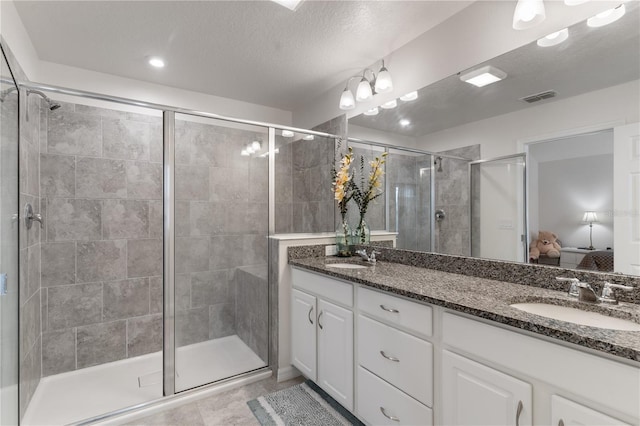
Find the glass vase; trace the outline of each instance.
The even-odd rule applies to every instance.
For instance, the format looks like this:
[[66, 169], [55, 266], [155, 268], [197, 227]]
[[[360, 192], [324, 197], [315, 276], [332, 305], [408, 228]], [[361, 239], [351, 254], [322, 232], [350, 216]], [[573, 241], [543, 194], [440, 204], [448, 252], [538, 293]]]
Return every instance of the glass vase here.
[[353, 244], [364, 245], [368, 245], [370, 242], [370, 229], [363, 216], [361, 216], [358, 225], [355, 229], [353, 233], [353, 237], [352, 242]]
[[352, 232], [350, 227], [345, 218], [343, 218], [341, 223], [338, 226], [336, 230], [336, 247], [337, 251], [336, 255], [340, 257], [348, 257], [352, 256], [351, 247]]

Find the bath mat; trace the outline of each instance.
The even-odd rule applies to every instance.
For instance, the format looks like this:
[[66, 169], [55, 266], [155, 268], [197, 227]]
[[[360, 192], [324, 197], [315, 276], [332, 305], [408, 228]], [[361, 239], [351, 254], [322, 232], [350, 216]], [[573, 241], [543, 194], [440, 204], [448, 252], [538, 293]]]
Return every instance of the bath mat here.
[[248, 401], [247, 403], [254, 415], [262, 426], [289, 425], [322, 426], [345, 426], [350, 425], [365, 426], [360, 421], [321, 389], [314, 383], [308, 380], [306, 382]]

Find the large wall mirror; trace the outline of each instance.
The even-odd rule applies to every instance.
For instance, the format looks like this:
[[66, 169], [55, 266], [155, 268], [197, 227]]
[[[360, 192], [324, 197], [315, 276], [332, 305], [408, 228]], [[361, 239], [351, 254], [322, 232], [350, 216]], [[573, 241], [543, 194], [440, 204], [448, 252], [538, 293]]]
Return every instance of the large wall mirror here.
[[[379, 106], [349, 120], [349, 135], [353, 143], [407, 147], [390, 153], [387, 169], [385, 210], [387, 230], [398, 231], [398, 247], [419, 250], [503, 260], [550, 264], [562, 267], [640, 275], [640, 30], [640, 8], [637, 2], [627, 2], [625, 16], [607, 26], [591, 27], [583, 22], [567, 28], [568, 37], [557, 45], [545, 46], [565, 37], [563, 31], [540, 43], [534, 42], [418, 90], [416, 99], [403, 101], [401, 97], [391, 109]], [[462, 80], [467, 73], [489, 66], [506, 73], [506, 77], [495, 83], [479, 88]], [[550, 255], [531, 256], [530, 245], [540, 231], [549, 231], [560, 244], [559, 257], [551, 251]]]

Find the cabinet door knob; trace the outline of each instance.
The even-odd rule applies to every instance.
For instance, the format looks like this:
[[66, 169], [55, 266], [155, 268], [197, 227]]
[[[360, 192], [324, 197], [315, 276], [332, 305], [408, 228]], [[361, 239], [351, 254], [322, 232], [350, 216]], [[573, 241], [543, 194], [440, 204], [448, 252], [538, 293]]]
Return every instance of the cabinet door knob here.
[[388, 415], [383, 407], [380, 407], [380, 410], [385, 417], [393, 421], [398, 422], [400, 421], [400, 419], [396, 417]]
[[399, 359], [394, 357], [388, 356], [381, 350], [380, 353], [383, 357], [389, 360], [394, 362], [398, 362], [400, 361]]
[[399, 310], [392, 308], [388, 308], [381, 304], [380, 307], [382, 310], [393, 313], [399, 313]]
[[322, 312], [321, 310], [318, 316], [318, 325], [321, 330], [323, 329], [323, 327], [321, 323], [320, 324], [320, 319], [323, 314], [323, 310]]
[[516, 415], [516, 423], [515, 421], [516, 426], [519, 426], [520, 417], [523, 410], [523, 403], [524, 402], [520, 401], [518, 403]]
[[314, 324], [312, 320], [311, 315], [313, 311], [314, 307], [312, 306], [311, 306], [309, 311], [308, 314], [308, 318], [310, 323], [313, 324]]

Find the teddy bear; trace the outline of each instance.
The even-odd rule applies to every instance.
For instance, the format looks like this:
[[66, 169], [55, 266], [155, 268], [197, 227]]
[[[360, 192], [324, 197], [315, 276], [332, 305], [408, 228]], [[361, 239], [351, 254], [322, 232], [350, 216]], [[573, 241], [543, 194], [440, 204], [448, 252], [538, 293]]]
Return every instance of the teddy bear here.
[[557, 235], [548, 231], [539, 231], [537, 239], [531, 242], [530, 246], [529, 259], [532, 260], [537, 260], [542, 253], [551, 258], [556, 258], [560, 257], [560, 251], [561, 247], [557, 240]]

